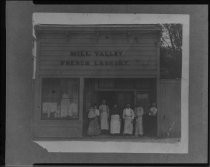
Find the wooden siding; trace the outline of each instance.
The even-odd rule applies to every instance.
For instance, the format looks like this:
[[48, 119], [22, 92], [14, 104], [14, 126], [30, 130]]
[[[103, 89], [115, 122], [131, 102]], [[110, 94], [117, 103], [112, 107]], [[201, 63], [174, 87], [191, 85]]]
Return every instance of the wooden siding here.
[[159, 120], [159, 135], [163, 137], [180, 137], [181, 135], [181, 81], [179, 80], [161, 80], [160, 83], [160, 97], [159, 116], [158, 114]]
[[[86, 86], [84, 81], [84, 77], [88, 78], [95, 77], [118, 77], [149, 78], [156, 78], [158, 69], [157, 60], [157, 49], [158, 35], [157, 31], [133, 31], [127, 32], [127, 30], [115, 31], [75, 31], [61, 30], [37, 30], [37, 49], [38, 47], [37, 56], [37, 76], [43, 78], [52, 76], [53, 77], [72, 77], [72, 76], [80, 78], [80, 101], [79, 99], [80, 107], [79, 114], [80, 118], [78, 121], [74, 120], [68, 121], [39, 121], [40, 116], [35, 117], [37, 120], [34, 129], [34, 137], [63, 137], [67, 138], [76, 137], [80, 137], [85, 134], [87, 126], [86, 118], [87, 116], [87, 105], [95, 101], [96, 103], [96, 96], [94, 92], [89, 92], [94, 88], [82, 90]], [[129, 61], [127, 65], [94, 65], [95, 61], [100, 62], [106, 62], [108, 61], [115, 62], [123, 60]], [[61, 61], [71, 61], [69, 60], [86, 61], [90, 62], [90, 65], [83, 65], [79, 64], [75, 65], [61, 65]], [[122, 52], [122, 54], [113, 56], [114, 55], [98, 56], [94, 55], [95, 51], [105, 52], [109, 51]], [[88, 56], [81, 55], [73, 56], [69, 53], [74, 52], [79, 52], [82, 51], [93, 53]], [[94, 96], [93, 101], [89, 101], [88, 95]], [[38, 108], [36, 113], [40, 113], [39, 108]], [[37, 103], [38, 107], [41, 103]]]
[[[157, 72], [157, 46], [156, 44], [158, 40], [157, 33], [147, 33], [137, 32], [133, 33], [121, 32], [103, 32], [97, 33], [91, 32], [62, 32], [52, 33], [44, 31], [46, 32], [39, 33], [38, 37], [39, 41], [38, 62], [38, 70], [39, 74], [48, 74], [55, 73], [63, 75], [73, 74], [82, 76], [87, 75], [93, 76], [101, 73], [104, 75], [140, 75], [156, 76]], [[118, 51], [122, 52], [122, 56], [97, 56], [93, 55], [89, 56], [70, 56], [70, 52], [74, 51], [86, 51], [94, 53], [97, 51]], [[75, 60], [73, 61], [89, 61], [91, 65], [66, 65], [62, 66], [60, 62], [64, 60], [65, 61]], [[98, 62], [104, 62], [109, 61], [113, 62], [117, 61], [122, 61], [124, 60], [128, 61], [126, 65], [95, 65], [95, 61]]]
[[81, 122], [77, 122], [73, 124], [75, 125], [73, 126], [60, 126], [56, 125], [52, 126], [46, 125], [43, 126], [39, 125], [34, 127], [33, 129], [33, 133], [36, 139], [37, 138], [51, 138], [49, 137], [57, 138], [61, 137], [62, 138], [81, 137], [82, 128], [82, 124]]

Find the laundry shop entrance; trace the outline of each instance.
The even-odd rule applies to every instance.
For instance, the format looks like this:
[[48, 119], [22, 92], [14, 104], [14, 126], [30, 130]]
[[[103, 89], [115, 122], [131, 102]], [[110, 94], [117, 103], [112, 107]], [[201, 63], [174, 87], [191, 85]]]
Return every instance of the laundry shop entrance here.
[[[37, 39], [37, 58], [33, 60], [37, 63], [36, 70], [34, 110], [34, 121], [33, 136], [38, 138], [43, 137], [77, 138], [82, 138], [87, 135], [87, 129], [89, 125], [88, 114], [90, 107], [95, 104], [99, 107], [105, 98], [111, 114], [113, 106], [116, 103], [119, 107], [121, 120], [123, 123], [122, 114], [123, 110], [128, 103], [133, 110], [137, 105], [141, 105], [146, 113], [152, 102], [156, 103], [158, 109], [160, 102], [160, 66], [159, 62], [160, 34], [160, 28], [156, 25], [134, 25], [130, 26], [126, 25], [92, 26], [61, 26], [37, 25], [35, 28]], [[110, 114], [109, 120], [108, 124], [110, 124]], [[161, 115], [160, 111], [157, 115]]]
[[[130, 104], [131, 108], [134, 110], [136, 106], [141, 106], [144, 108], [144, 112], [147, 113], [152, 102], [156, 102], [156, 84], [157, 82], [155, 78], [99, 78], [87, 78], [84, 82], [84, 99], [83, 122], [83, 136], [88, 136], [87, 134], [89, 122], [88, 118], [88, 114], [90, 107], [96, 105], [98, 109], [104, 99], [109, 108], [109, 125], [110, 123], [110, 118], [113, 113], [113, 106], [116, 105], [118, 106], [120, 113], [119, 113], [121, 120], [121, 128], [119, 136], [123, 136], [123, 110], [127, 104]], [[103, 134], [97, 136], [107, 137], [111, 136], [109, 133], [104, 136]], [[147, 137], [147, 131], [145, 127], [145, 134]], [[147, 122], [146, 121], [143, 126], [147, 126]], [[99, 118], [99, 124], [100, 122], [100, 116]]]

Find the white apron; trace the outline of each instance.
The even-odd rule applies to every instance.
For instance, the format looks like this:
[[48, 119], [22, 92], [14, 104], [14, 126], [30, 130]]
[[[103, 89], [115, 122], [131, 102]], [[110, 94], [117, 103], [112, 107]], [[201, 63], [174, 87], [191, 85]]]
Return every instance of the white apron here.
[[133, 132], [133, 125], [132, 120], [134, 120], [129, 117], [127, 117], [126, 119], [125, 117], [124, 128], [124, 134], [132, 134]]
[[120, 132], [120, 127], [121, 125], [120, 120], [120, 116], [118, 115], [113, 115], [111, 116], [110, 129], [110, 133], [113, 134], [119, 134]]
[[134, 118], [134, 114], [133, 110], [129, 108], [130, 109], [124, 109], [123, 113], [124, 123], [124, 129], [123, 133], [126, 134], [133, 134], [133, 122], [132, 122]]
[[104, 130], [108, 130], [109, 129], [108, 118], [108, 113], [106, 112], [102, 112], [101, 115], [101, 129]]
[[101, 123], [101, 129], [104, 130], [108, 130], [109, 128], [108, 118], [108, 114], [109, 110], [108, 112], [108, 106], [106, 105], [101, 105], [99, 108], [101, 115], [100, 113], [101, 118], [100, 116], [101, 120], [100, 119]]
[[138, 117], [136, 120], [136, 124], [135, 133], [136, 136], [141, 135], [143, 135], [143, 124], [142, 117]]

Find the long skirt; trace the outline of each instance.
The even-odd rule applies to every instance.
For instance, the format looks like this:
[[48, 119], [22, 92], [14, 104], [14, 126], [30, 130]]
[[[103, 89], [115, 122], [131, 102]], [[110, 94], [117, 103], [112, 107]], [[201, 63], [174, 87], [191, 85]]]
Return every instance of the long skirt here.
[[99, 135], [100, 133], [100, 129], [98, 121], [98, 118], [97, 117], [95, 118], [90, 119], [89, 125], [88, 128], [88, 135]]
[[136, 120], [135, 129], [135, 134], [136, 136], [141, 135], [143, 135], [143, 122], [142, 117], [138, 117]]
[[122, 133], [127, 134], [133, 134], [133, 126], [132, 119], [130, 117], [126, 117], [128, 118], [125, 118], [124, 123], [124, 132]]
[[120, 119], [119, 115], [113, 115], [111, 116], [110, 129], [110, 133], [113, 134], [119, 134], [120, 132], [120, 125], [121, 127]]
[[145, 136], [149, 136], [150, 127], [149, 124], [150, 124], [149, 120], [149, 116], [145, 114], [144, 116], [143, 114], [143, 120], [144, 134]]
[[106, 112], [102, 112], [101, 115], [101, 130], [108, 130], [109, 129], [108, 118], [108, 113]]
[[155, 116], [148, 116], [148, 120], [147, 120], [149, 125], [148, 126], [148, 136], [154, 137], [157, 136], [157, 117]]

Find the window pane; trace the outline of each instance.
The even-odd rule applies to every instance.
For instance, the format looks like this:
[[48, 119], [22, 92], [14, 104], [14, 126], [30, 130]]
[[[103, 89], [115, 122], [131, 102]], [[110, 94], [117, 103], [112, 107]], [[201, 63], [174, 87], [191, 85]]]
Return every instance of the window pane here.
[[79, 99], [79, 79], [67, 78], [44, 78], [42, 81], [42, 108], [41, 119], [45, 120], [70, 119], [78, 119], [79, 117], [78, 109]]

